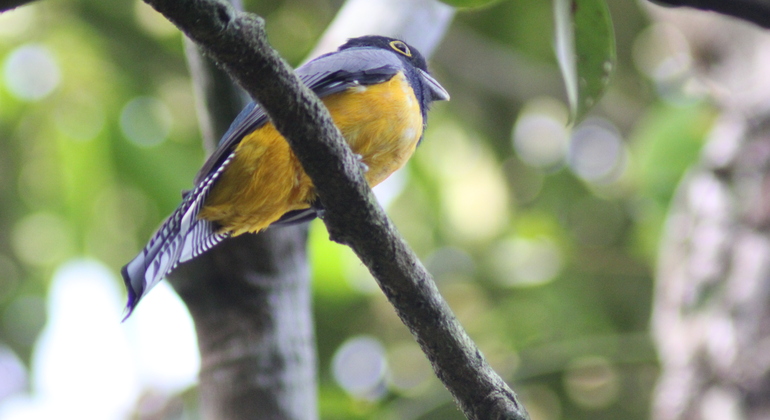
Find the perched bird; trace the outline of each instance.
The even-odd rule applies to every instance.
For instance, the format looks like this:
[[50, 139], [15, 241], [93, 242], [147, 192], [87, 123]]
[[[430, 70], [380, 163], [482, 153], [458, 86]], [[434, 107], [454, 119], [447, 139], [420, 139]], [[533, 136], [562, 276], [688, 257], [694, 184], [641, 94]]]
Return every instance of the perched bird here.
[[[195, 178], [193, 190], [185, 194], [182, 202], [163, 224], [140, 253], [121, 270], [128, 291], [127, 318], [149, 290], [180, 264], [196, 257], [229, 236], [261, 231], [272, 225], [295, 223], [313, 219], [319, 211], [314, 186], [286, 141], [278, 132], [258, 104], [251, 103], [240, 113]], [[434, 101], [449, 100], [448, 92], [428, 73], [426, 61], [419, 52], [400, 40], [379, 36], [366, 36], [351, 39], [334, 52], [319, 57], [296, 69], [296, 73], [305, 84], [319, 96], [354, 153], [359, 156], [369, 185], [374, 187], [405, 164], [422, 138], [429, 106]]]

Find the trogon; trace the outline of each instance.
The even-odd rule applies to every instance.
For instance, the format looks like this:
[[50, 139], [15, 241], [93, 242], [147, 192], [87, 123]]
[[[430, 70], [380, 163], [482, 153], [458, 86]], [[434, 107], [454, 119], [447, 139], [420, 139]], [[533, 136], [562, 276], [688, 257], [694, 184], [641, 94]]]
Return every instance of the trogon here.
[[[296, 223], [314, 218], [320, 211], [314, 187], [289, 145], [269, 120], [264, 110], [257, 103], [251, 103], [236, 118], [194, 180], [194, 188], [185, 194], [182, 203], [166, 220], [139, 254], [121, 270], [128, 291], [127, 316], [131, 314], [141, 298], [179, 264], [194, 258], [228, 237], [250, 232], [259, 232], [273, 225]], [[296, 69], [296, 75], [322, 100], [353, 152], [359, 157], [367, 182], [373, 187], [404, 165], [422, 139], [430, 103], [449, 99], [449, 93], [428, 73], [426, 60], [418, 51], [401, 40], [380, 36], [364, 36], [349, 40], [336, 51], [319, 57]]]

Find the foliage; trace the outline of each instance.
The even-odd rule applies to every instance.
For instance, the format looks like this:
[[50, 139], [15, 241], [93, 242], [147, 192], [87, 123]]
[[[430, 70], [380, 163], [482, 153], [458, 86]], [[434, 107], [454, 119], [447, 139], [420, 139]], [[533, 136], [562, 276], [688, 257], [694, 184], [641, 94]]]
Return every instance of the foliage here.
[[605, 0], [554, 0], [554, 11], [556, 27], [555, 42], [555, 49], [567, 90], [568, 100], [573, 118], [579, 121], [596, 103], [607, 87], [616, 61], [613, 27]]

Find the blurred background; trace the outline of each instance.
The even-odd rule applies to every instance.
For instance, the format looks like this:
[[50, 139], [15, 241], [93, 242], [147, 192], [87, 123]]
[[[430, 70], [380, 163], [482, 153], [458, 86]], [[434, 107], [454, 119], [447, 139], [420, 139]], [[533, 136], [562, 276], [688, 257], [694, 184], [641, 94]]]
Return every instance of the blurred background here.
[[[407, 168], [378, 190], [394, 222], [435, 277], [445, 298], [496, 370], [521, 394], [533, 419], [647, 419], [659, 365], [649, 331], [655, 261], [665, 214], [680, 178], [695, 161], [718, 112], [701, 84], [694, 76], [690, 44], [677, 25], [651, 19], [650, 5], [622, 0], [609, 0], [617, 37], [618, 64], [608, 92], [588, 118], [570, 128], [563, 85], [554, 56], [551, 1], [503, 1], [483, 9], [460, 10], [431, 63], [433, 73], [452, 94], [452, 102], [435, 104], [425, 139]], [[127, 322], [120, 324], [125, 295], [118, 271], [140, 249], [164, 217], [174, 209], [204, 159], [181, 37], [176, 29], [141, 1], [45, 0], [0, 15], [0, 419], [197, 419], [195, 380], [199, 362], [193, 326], [183, 305], [165, 283], [158, 287]], [[322, 223], [313, 221], [310, 241], [322, 419], [459, 419], [463, 418], [366, 270], [349, 249], [330, 242]], [[302, 62], [343, 2], [330, 0], [245, 1], [245, 8], [265, 17], [271, 42], [293, 65]]]

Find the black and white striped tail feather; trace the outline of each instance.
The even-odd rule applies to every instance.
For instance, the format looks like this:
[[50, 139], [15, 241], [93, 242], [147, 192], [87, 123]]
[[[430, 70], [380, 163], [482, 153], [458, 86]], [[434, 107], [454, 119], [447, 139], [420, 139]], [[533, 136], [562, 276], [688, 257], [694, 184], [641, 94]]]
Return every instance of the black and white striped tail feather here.
[[215, 172], [210, 174], [191, 192], [186, 194], [182, 203], [163, 224], [140, 253], [121, 270], [128, 293], [127, 313], [124, 320], [128, 318], [142, 297], [181, 263], [194, 258], [221, 242], [228, 234], [217, 233], [217, 226], [210, 221], [199, 219], [198, 216], [215, 181], [235, 155], [231, 153]]

